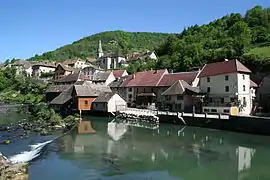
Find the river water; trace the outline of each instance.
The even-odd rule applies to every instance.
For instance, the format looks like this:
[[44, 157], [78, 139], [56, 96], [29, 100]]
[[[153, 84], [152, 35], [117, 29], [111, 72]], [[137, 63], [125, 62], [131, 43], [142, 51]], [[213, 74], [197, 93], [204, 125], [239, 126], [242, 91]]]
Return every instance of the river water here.
[[[65, 136], [53, 142], [43, 149], [39, 157], [31, 161], [29, 169], [30, 180], [115, 180], [135, 179], [172, 180], [176, 179], [185, 180], [266, 180], [270, 179], [270, 144], [269, 137], [244, 134], [190, 127], [186, 127], [161, 124], [158, 129], [140, 128], [126, 125], [122, 123], [112, 123], [108, 125], [108, 118], [87, 117], [85, 119], [90, 121], [94, 130], [96, 130], [96, 134], [89, 134], [85, 135], [74, 133]], [[19, 153], [23, 151], [29, 150], [29, 145], [44, 142], [52, 139], [58, 135], [46, 136], [40, 136], [32, 134], [27, 137], [14, 139], [10, 145], [0, 145], [0, 151], [7, 156], [11, 156]], [[12, 136], [12, 133], [2, 134], [6, 138]]]

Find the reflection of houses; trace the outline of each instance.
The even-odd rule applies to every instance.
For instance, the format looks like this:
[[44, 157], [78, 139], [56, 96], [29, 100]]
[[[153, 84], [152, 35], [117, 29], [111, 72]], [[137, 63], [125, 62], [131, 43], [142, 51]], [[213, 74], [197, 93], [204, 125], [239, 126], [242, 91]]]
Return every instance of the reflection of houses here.
[[236, 150], [236, 153], [238, 157], [238, 172], [242, 172], [243, 171], [251, 168], [251, 162], [252, 158], [254, 155], [256, 151], [255, 149], [239, 146]]
[[176, 82], [170, 87], [162, 93], [162, 96], [165, 96], [165, 100], [164, 104], [170, 107], [170, 110], [175, 111], [193, 112], [193, 107], [195, 107], [195, 105], [200, 112], [200, 108], [201, 110], [200, 101], [201, 95], [200, 90], [199, 88], [190, 86], [188, 83], [183, 80], [180, 80]]
[[93, 102], [93, 109], [94, 111], [109, 112], [115, 112], [126, 108], [127, 104], [124, 99], [119, 96], [118, 94], [111, 92], [103, 92], [105, 93], [101, 93]]
[[16, 70], [17, 75], [24, 73], [26, 73], [27, 76], [31, 76], [32, 74], [32, 66], [30, 62], [25, 60], [19, 60], [15, 61], [12, 65], [11, 63], [11, 67], [14, 67]]
[[224, 60], [226, 61], [207, 64], [205, 65], [199, 75], [200, 81], [200, 89], [205, 93], [207, 93], [207, 97], [203, 109], [204, 112], [218, 113], [222, 113], [235, 114], [233, 107], [240, 107], [241, 113], [246, 115], [250, 114], [253, 105], [252, 100], [253, 99], [250, 86], [250, 73], [252, 72], [241, 63], [237, 60]]
[[72, 74], [74, 71], [74, 69], [70, 67], [66, 66], [62, 64], [58, 64], [58, 65], [55, 70], [55, 75], [54, 77], [56, 80], [68, 75]]
[[46, 75], [50, 75], [51, 78], [52, 76], [53, 78], [56, 67], [56, 64], [54, 63], [45, 62], [43, 63], [37, 63], [32, 65], [33, 72], [33, 76], [37, 77], [41, 77], [42, 76], [46, 77]]
[[[110, 137], [115, 141], [116, 141], [120, 140], [127, 131], [127, 127], [128, 128], [124, 123], [120, 123], [110, 122], [112, 123], [108, 123], [108, 128], [107, 132]], [[109, 147], [108, 149], [110, 149]]]

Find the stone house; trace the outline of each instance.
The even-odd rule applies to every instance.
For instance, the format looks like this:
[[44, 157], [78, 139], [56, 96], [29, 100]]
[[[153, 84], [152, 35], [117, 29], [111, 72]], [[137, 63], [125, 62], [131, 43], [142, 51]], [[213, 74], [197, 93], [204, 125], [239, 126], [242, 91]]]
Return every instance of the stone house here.
[[96, 73], [103, 71], [103, 70], [93, 65], [89, 64], [88, 66], [84, 67], [81, 71], [84, 75], [88, 77], [90, 80], [93, 79], [93, 75]]
[[54, 80], [55, 79], [56, 80], [68, 75], [72, 74], [75, 70], [74, 68], [69, 67], [62, 64], [58, 64], [55, 70]]
[[113, 72], [109, 71], [105, 71], [107, 72], [98, 72], [94, 73], [92, 79], [91, 78], [92, 83], [97, 84], [103, 84], [107, 86], [108, 85], [115, 80], [115, 78], [113, 74]]
[[64, 66], [66, 66], [76, 69], [82, 69], [87, 66], [87, 65], [86, 61], [79, 59], [76, 58], [74, 59], [65, 60], [63, 63]]
[[171, 86], [160, 95], [165, 96], [165, 100], [162, 102], [164, 103], [166, 108], [171, 111], [182, 112], [200, 112], [201, 110], [201, 103], [200, 99], [202, 98], [203, 94], [199, 88], [197, 87], [193, 87], [183, 80], [178, 80]]
[[248, 115], [252, 112], [254, 94], [251, 90], [251, 84], [250, 77], [251, 71], [247, 68], [240, 62], [237, 60], [225, 60], [225, 61], [207, 64], [203, 68], [200, 73], [198, 77], [200, 80], [199, 86], [202, 91], [207, 94], [204, 102], [203, 112], [232, 114], [232, 107], [238, 106], [241, 114]]
[[77, 82], [81, 82], [79, 81], [85, 82], [83, 81], [87, 80], [87, 78], [84, 74], [79, 71], [76, 71], [78, 72], [74, 72], [73, 74], [70, 74], [66, 76], [61, 77], [61, 78], [54, 81], [55, 84], [58, 85], [66, 85], [71, 84], [71, 85], [76, 83]]
[[93, 102], [93, 109], [94, 111], [109, 112], [115, 112], [126, 108], [127, 106], [127, 105], [126, 101], [117, 94], [112, 92], [103, 92], [105, 93], [101, 93]]
[[10, 66], [16, 69], [16, 74], [19, 75], [23, 73], [24, 73], [29, 77], [33, 76], [32, 75], [33, 69], [32, 70], [32, 65], [29, 61], [23, 60], [18, 60], [16, 61], [12, 64]]

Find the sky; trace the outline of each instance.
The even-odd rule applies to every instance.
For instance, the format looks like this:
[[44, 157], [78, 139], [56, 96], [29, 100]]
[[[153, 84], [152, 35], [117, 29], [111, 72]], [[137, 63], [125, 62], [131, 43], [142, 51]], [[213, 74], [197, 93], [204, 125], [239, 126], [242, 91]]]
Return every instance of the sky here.
[[221, 1], [217, 0], [119, 0], [0, 0], [0, 61], [4, 61], [8, 59], [17, 58], [26, 59], [38, 54], [53, 50], [67, 44], [69, 44], [86, 36], [105, 31], [118, 30], [148, 32], [158, 32], [179, 33], [186, 27], [196, 24], [201, 25], [212, 21], [230, 13], [239, 13], [244, 14], [246, 10], [258, 5], [265, 7], [270, 7], [270, 0], [225, 0]]

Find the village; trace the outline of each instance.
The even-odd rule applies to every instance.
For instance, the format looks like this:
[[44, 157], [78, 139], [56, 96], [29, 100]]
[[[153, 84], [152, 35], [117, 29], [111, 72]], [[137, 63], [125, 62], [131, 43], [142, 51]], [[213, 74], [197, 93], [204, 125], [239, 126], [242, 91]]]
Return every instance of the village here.
[[29, 61], [21, 60], [9, 65], [15, 68], [17, 73], [22, 73], [40, 80], [53, 82], [45, 92], [46, 100], [55, 111], [64, 114], [69, 114], [72, 112], [104, 114], [113, 113], [128, 107], [140, 109], [147, 109], [174, 112], [201, 113], [254, 116], [262, 109], [267, 110], [268, 99], [267, 80], [262, 81], [259, 86], [255, 82], [251, 80], [252, 72], [239, 61], [225, 59], [221, 61], [204, 65], [203, 67], [195, 68], [186, 72], [170, 72], [166, 69], [152, 70], [130, 74], [125, 70], [114, 70], [114, 69], [125, 66], [132, 62], [148, 59], [156, 59], [157, 55], [153, 52], [134, 53], [128, 57], [120, 56], [111, 53], [105, 54], [102, 49], [101, 41], [98, 42], [97, 58], [88, 58], [87, 60], [77, 59], [70, 59], [61, 63], [47, 62], [30, 63]]

